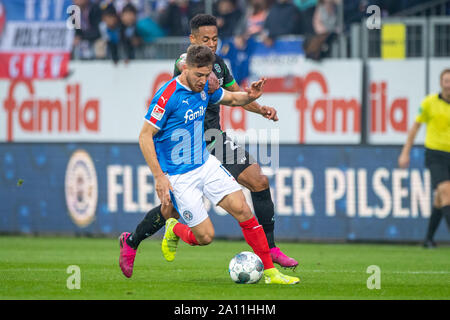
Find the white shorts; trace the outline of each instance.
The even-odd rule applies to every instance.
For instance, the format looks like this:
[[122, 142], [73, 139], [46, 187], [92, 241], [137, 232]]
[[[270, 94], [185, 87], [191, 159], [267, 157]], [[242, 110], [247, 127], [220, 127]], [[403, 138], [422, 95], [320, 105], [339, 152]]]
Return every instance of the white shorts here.
[[193, 227], [204, 221], [208, 215], [203, 203], [203, 194], [216, 206], [225, 196], [237, 191], [242, 190], [240, 186], [227, 170], [223, 167], [217, 158], [213, 156], [209, 156], [207, 161], [201, 166], [193, 170], [186, 173], [175, 175], [167, 175], [174, 191], [171, 196], [172, 201], [175, 208], [183, 218], [189, 227]]

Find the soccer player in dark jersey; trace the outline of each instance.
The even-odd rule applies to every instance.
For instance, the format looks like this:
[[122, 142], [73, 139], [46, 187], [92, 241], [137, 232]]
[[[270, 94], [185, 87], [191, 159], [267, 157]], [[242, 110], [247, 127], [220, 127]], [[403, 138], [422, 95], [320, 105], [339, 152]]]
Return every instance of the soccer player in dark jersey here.
[[418, 131], [424, 122], [427, 127], [425, 141], [425, 161], [426, 167], [430, 170], [432, 186], [434, 193], [434, 199], [432, 211], [425, 240], [423, 244], [425, 248], [435, 248], [436, 244], [433, 239], [443, 215], [445, 218], [450, 231], [450, 69], [444, 69], [440, 75], [441, 93], [436, 93], [428, 95], [422, 102], [415, 122], [409, 131], [407, 140], [398, 159], [398, 163], [401, 168], [406, 168], [409, 166], [410, 158], [409, 154]]
[[[272, 199], [268, 180], [255, 160], [242, 146], [237, 145], [222, 131], [222, 139], [217, 139], [205, 137], [210, 152], [218, 158], [226, 169], [231, 173], [238, 183], [246, 187], [250, 190], [255, 213], [259, 223], [262, 225], [267, 238], [273, 262], [285, 268], [294, 268], [299, 264], [296, 260], [287, 256], [275, 245], [274, 236], [274, 205]], [[215, 17], [207, 14], [198, 14], [191, 21], [191, 31], [190, 40], [191, 44], [203, 44], [210, 48], [213, 52], [217, 52], [218, 36], [218, 31]], [[161, 213], [161, 205], [149, 211], [133, 233], [126, 238], [126, 244], [136, 251], [141, 241], [155, 233], [165, 225], [165, 220], [170, 217], [170, 213]], [[229, 91], [242, 91], [232, 76], [223, 59], [216, 55], [213, 67], [213, 72], [216, 76], [220, 86]], [[207, 106], [204, 124], [205, 131], [213, 129], [220, 130], [220, 104]], [[248, 111], [257, 113], [270, 120], [277, 121], [278, 119], [276, 110], [272, 107], [262, 106], [255, 102], [242, 107]], [[179, 74], [183, 58], [176, 60], [175, 69], [175, 76]], [[127, 258], [134, 261], [134, 254]], [[178, 213], [173, 212], [172, 216], [178, 217]], [[218, 140], [221, 145], [217, 146]]]

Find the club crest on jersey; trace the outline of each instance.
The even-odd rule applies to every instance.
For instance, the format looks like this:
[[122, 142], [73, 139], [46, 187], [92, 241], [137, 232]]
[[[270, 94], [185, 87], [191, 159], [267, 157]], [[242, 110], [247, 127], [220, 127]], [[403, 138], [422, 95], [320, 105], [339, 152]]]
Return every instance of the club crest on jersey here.
[[193, 217], [193, 214], [189, 211], [187, 210], [183, 212], [183, 217], [185, 220], [186, 221], [191, 221]]
[[205, 101], [207, 97], [206, 98], [206, 93], [203, 91], [201, 91], [200, 96], [201, 94], [201, 98], [204, 102]]
[[219, 74], [221, 72], [221, 68], [219, 64], [215, 63], [217, 64], [214, 64], [215, 71], [216, 70]]
[[159, 121], [160, 120], [161, 120], [165, 112], [165, 109], [159, 106], [160, 105], [155, 105], [155, 106], [151, 114], [151, 116]]
[[195, 111], [195, 112], [191, 109], [187, 110], [184, 117], [185, 119], [185, 123], [189, 122], [187, 121], [192, 121], [199, 117], [203, 116], [205, 112], [206, 108], [202, 106], [200, 106], [199, 110]]

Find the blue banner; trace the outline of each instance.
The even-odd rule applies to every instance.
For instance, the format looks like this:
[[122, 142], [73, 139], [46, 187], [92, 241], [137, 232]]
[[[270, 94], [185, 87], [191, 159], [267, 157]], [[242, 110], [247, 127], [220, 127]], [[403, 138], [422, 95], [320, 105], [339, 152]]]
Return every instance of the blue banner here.
[[3, 3], [3, 10], [6, 17], [7, 21], [40, 22], [51, 21], [65, 21], [69, 15], [66, 12], [67, 8], [73, 4], [73, 1], [69, 0], [30, 1], [22, 0], [0, 0], [0, 7]]
[[[276, 214], [275, 232], [277, 239], [302, 240], [327, 240], [422, 241], [425, 235], [431, 210], [432, 197], [430, 173], [423, 167], [424, 153], [422, 148], [414, 148], [411, 154], [411, 168], [407, 170], [397, 169], [396, 163], [400, 147], [369, 147], [311, 146], [281, 145], [279, 151], [279, 168], [262, 167], [270, 181]], [[34, 234], [56, 233], [71, 234], [117, 235], [124, 231], [133, 231], [148, 210], [158, 204], [150, 171], [145, 163], [137, 144], [0, 144], [0, 202], [0, 232], [16, 232]], [[216, 230], [216, 237], [242, 238], [242, 234], [237, 222], [228, 214], [206, 202], [206, 206]], [[444, 219], [436, 235], [437, 240], [450, 240]]]
[[252, 37], [248, 39], [243, 48], [236, 46], [234, 38], [227, 39], [223, 39], [218, 49], [219, 55], [228, 60], [234, 77], [238, 84], [242, 84], [250, 75], [250, 62], [253, 57], [262, 57], [273, 56], [277, 57], [290, 56], [304, 56], [303, 45], [303, 39], [299, 37], [295, 37], [287, 39], [276, 39], [274, 42], [272, 47], [268, 47], [262, 42]]

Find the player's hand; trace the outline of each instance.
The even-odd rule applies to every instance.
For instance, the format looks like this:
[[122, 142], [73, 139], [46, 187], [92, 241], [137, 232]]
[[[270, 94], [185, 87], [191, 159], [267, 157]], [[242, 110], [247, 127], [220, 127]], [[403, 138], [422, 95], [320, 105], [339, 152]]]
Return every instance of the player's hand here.
[[254, 100], [258, 99], [262, 94], [263, 92], [263, 88], [266, 81], [266, 78], [261, 78], [259, 81], [253, 82], [252, 83], [250, 87], [251, 88], [246, 88], [249, 98], [253, 99]]
[[399, 167], [404, 169], [409, 167], [410, 161], [410, 159], [409, 154], [407, 154], [401, 153], [398, 159], [398, 163]]
[[268, 106], [261, 106], [260, 110], [263, 117], [269, 120], [273, 120], [275, 122], [279, 120], [278, 118], [276, 109]]
[[170, 191], [174, 192], [173, 191], [173, 189], [168, 178], [164, 175], [162, 175], [155, 178], [155, 187], [156, 191], [161, 203], [163, 206], [167, 206], [171, 204]]
[[179, 219], [180, 217], [178, 213], [175, 209], [173, 205], [174, 204], [166, 205], [162, 204], [161, 207], [161, 213], [165, 220], [172, 218]]
[[183, 53], [178, 60], [178, 62], [176, 64], [177, 69], [181, 72], [183, 70], [183, 66], [187, 63], [186, 62], [187, 53]]
[[208, 93], [211, 94], [220, 88], [220, 84], [218, 79], [214, 72], [211, 72], [208, 78]]

